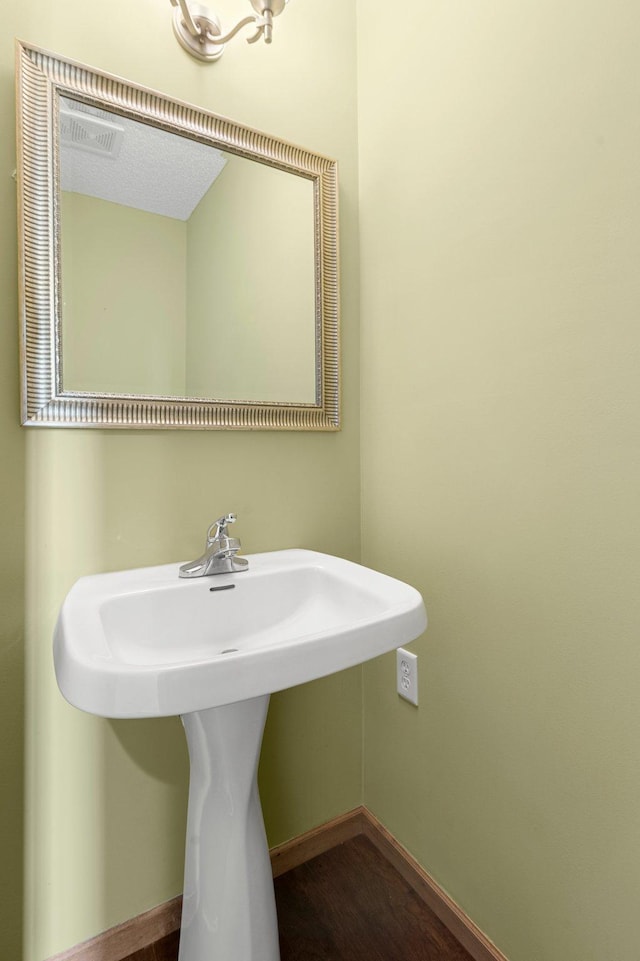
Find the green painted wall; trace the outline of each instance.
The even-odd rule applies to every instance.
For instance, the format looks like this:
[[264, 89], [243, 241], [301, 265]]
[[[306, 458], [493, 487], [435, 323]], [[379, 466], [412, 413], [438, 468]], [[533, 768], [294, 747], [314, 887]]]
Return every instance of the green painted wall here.
[[23, 598], [25, 483], [24, 434], [19, 424], [19, 392], [17, 302], [17, 249], [15, 225], [15, 182], [11, 175], [15, 168], [15, 141], [12, 127], [14, 114], [13, 57], [13, 23], [16, 11], [12, 8], [2, 10], [4, 26], [0, 38], [0, 250], [0, 723], [0, 894], [0, 958], [20, 958], [23, 868], [23, 817], [24, 611]]
[[[322, 19], [307, 4], [291, 3], [271, 49], [235, 44], [217, 66], [199, 66], [177, 47], [163, 5], [114, 0], [106, 21], [73, 0], [63, 6], [30, 0], [6, 9], [0, 50], [2, 238], [0, 331], [2, 576], [0, 693], [2, 706], [1, 956], [20, 957], [22, 638], [22, 555], [27, 546], [27, 735], [25, 961], [37, 961], [179, 892], [187, 773], [183, 739], [176, 721], [102, 722], [62, 703], [51, 670], [51, 630], [64, 591], [83, 573], [190, 557], [217, 509], [237, 509], [240, 535], [249, 550], [304, 545], [358, 558], [360, 543], [357, 183], [356, 129], [359, 137], [362, 322], [362, 496], [364, 561], [417, 584], [427, 599], [431, 629], [413, 648], [420, 654], [421, 704], [417, 710], [397, 698], [390, 655], [364, 670], [364, 800], [513, 961], [629, 961], [637, 955], [634, 915], [640, 885], [638, 647], [639, 342], [637, 53], [640, 13], [629, 2], [510, 5], [403, 1], [393, 12], [416, 29], [394, 31], [381, 0], [359, 2], [359, 123], [356, 112], [353, 5], [324, 0]], [[14, 34], [340, 158], [343, 309], [344, 430], [339, 435], [66, 431], [20, 431], [18, 416], [12, 102]], [[274, 697], [263, 754], [262, 796], [272, 844], [359, 803], [361, 795], [361, 684], [357, 670]], [[220, 0], [220, 13], [231, 21], [233, 0]]]
[[416, 710], [395, 696], [392, 656], [365, 669], [365, 802], [513, 961], [630, 961], [638, 956], [636, 918], [640, 880], [639, 568], [640, 253], [638, 6], [625, 0], [468, 4], [455, 0], [395, 4], [369, 0], [359, 3], [359, 135], [361, 160], [363, 561], [412, 581], [426, 597], [431, 628], [413, 647], [420, 657], [421, 706]]
[[[322, 22], [306, 4], [293, 4], [281, 20], [272, 46], [251, 47], [238, 40], [216, 65], [199, 65], [178, 47], [172, 31], [170, 3], [112, 1], [107, 17], [77, 0], [54, 5], [42, 0], [29, 0], [4, 11], [0, 58], [2, 189], [7, 213], [1, 220], [2, 344], [1, 412], [3, 545], [0, 552], [6, 601], [0, 607], [4, 735], [0, 751], [3, 762], [3, 856], [0, 860], [8, 918], [0, 927], [2, 957], [19, 958], [21, 755], [22, 546], [26, 538], [26, 816], [25, 961], [39, 961], [180, 892], [187, 774], [186, 752], [178, 720], [109, 723], [68, 708], [57, 691], [51, 663], [51, 635], [59, 604], [76, 577], [91, 572], [185, 559], [200, 551], [208, 523], [220, 512], [231, 508], [239, 513], [238, 533], [247, 552], [302, 545], [359, 558], [359, 420], [357, 170], [354, 6], [339, 0], [324, 0]], [[13, 103], [13, 35], [341, 159], [344, 428], [339, 434], [285, 433], [28, 430], [18, 428], [16, 264]], [[278, 843], [357, 804], [361, 798], [361, 671], [352, 671], [274, 698], [266, 736], [260, 784], [270, 842]], [[238, 12], [229, 0], [217, 5], [224, 22]]]

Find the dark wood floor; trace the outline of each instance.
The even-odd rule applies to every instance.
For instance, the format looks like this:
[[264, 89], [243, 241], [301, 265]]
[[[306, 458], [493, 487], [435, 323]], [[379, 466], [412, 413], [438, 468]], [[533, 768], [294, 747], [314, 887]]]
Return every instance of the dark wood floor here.
[[[472, 961], [471, 957], [367, 838], [360, 835], [292, 870], [275, 881], [282, 961]], [[177, 933], [130, 957], [127, 961], [176, 961], [178, 945]]]

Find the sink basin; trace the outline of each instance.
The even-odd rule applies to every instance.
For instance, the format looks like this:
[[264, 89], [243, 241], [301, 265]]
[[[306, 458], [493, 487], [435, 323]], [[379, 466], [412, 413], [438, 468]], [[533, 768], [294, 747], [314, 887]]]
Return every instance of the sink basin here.
[[420, 593], [402, 582], [343, 559], [306, 550], [285, 550], [249, 556], [248, 571], [180, 580], [178, 564], [84, 577], [73, 586], [61, 608], [54, 636], [54, 661], [59, 688], [70, 703], [82, 710], [107, 717], [146, 717], [181, 714], [189, 749], [190, 779], [179, 961], [279, 961], [278, 930], [270, 862], [257, 785], [257, 768], [270, 693], [353, 666], [416, 638], [426, 628], [426, 614]]
[[108, 717], [144, 717], [183, 714], [244, 700], [311, 680], [360, 663], [418, 637], [427, 624], [422, 598], [415, 589], [388, 576], [336, 557], [305, 550], [285, 550], [250, 556], [247, 572], [186, 580], [178, 578], [178, 564], [84, 577], [76, 583], [67, 596], [60, 613], [54, 638], [54, 658], [59, 687], [69, 702], [82, 710]]

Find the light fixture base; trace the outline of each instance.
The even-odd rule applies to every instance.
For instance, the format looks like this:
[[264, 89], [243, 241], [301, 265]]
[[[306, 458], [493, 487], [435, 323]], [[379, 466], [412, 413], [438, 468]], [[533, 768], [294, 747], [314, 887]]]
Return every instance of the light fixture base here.
[[201, 33], [197, 36], [193, 36], [188, 28], [179, 5], [175, 7], [173, 14], [173, 27], [176, 38], [183, 48], [194, 57], [205, 62], [211, 62], [220, 58], [225, 48], [225, 44], [214, 44], [207, 38], [207, 34], [217, 37], [221, 35], [221, 27], [217, 16], [207, 7], [195, 3], [188, 5], [194, 22], [199, 28]]
[[278, 16], [283, 10], [288, 0], [250, 0], [253, 7], [259, 15], [263, 16], [266, 12], [270, 12], [273, 17]]

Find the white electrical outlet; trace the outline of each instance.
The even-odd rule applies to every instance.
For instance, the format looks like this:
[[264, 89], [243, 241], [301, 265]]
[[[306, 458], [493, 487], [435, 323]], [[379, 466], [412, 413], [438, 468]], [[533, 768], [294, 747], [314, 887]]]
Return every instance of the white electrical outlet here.
[[397, 656], [397, 691], [399, 695], [417, 706], [418, 704], [418, 676], [417, 655], [399, 647], [396, 652]]

